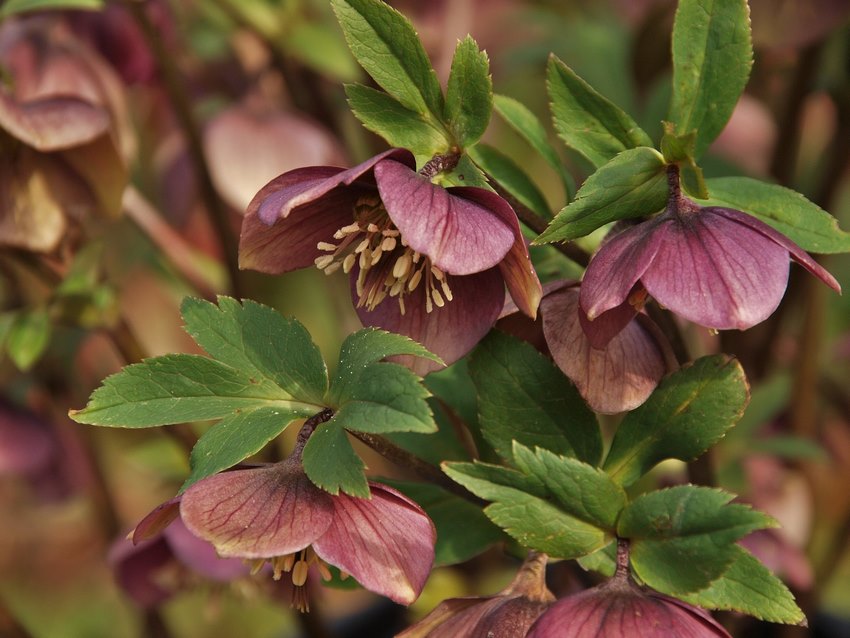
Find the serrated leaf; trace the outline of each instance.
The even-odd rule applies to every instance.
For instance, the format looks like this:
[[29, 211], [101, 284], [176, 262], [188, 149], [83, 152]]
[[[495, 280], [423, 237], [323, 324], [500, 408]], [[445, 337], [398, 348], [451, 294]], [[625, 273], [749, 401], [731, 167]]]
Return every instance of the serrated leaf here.
[[476, 42], [471, 36], [467, 35], [463, 40], [459, 41], [455, 51], [447, 84], [445, 111], [447, 121], [453, 133], [456, 144], [462, 149], [475, 144], [485, 132], [490, 120], [493, 104], [492, 80], [489, 71], [489, 60], [486, 52], [480, 51]]
[[723, 354], [701, 358], [663, 379], [657, 389], [643, 405], [626, 415], [616, 433], [603, 467], [614, 480], [624, 486], [630, 485], [661, 460], [672, 458], [689, 461], [697, 457], [720, 439], [740, 418], [749, 400], [749, 389], [743, 370], [737, 360]]
[[285, 410], [277, 408], [263, 407], [252, 410], [241, 410], [228, 415], [203, 434], [192, 449], [190, 457], [191, 473], [181, 488], [181, 492], [197, 481], [218, 472], [229, 468], [261, 450], [267, 443], [276, 437], [295, 419], [311, 416], [316, 411], [316, 407]]
[[709, 200], [700, 204], [733, 208], [755, 216], [785, 235], [805, 250], [822, 254], [850, 252], [850, 234], [840, 229], [834, 217], [796, 191], [780, 186], [745, 177], [708, 178]]
[[624, 150], [640, 147], [650, 147], [654, 144], [647, 134], [621, 109], [597, 92], [556, 56], [551, 55], [547, 68], [547, 85], [555, 129], [566, 144], [584, 156], [598, 169]]
[[367, 498], [371, 495], [364, 471], [365, 465], [355, 452], [341, 424], [337, 423], [335, 417], [331, 421], [321, 424], [308, 439], [302, 454], [302, 464], [307, 475], [314, 484], [333, 495], [338, 494], [340, 490], [353, 496]]
[[326, 367], [319, 349], [313, 342], [308, 331], [295, 319], [285, 318], [273, 309], [250, 300], [244, 300], [241, 305], [235, 298], [218, 297], [218, 305], [199, 299], [185, 298], [181, 308], [187, 331], [210, 356], [256, 379], [268, 379], [296, 399], [311, 403], [320, 404], [327, 390], [328, 383]]
[[539, 446], [559, 454], [576, 457], [591, 464], [598, 464], [602, 453], [601, 434], [594, 414], [589, 410], [577, 391], [557, 367], [528, 344], [497, 331], [492, 331], [478, 346], [471, 357], [469, 367], [478, 398], [479, 422], [482, 434], [502, 458], [509, 462], [514, 462], [513, 441], [528, 446]]
[[399, 490], [422, 507], [434, 523], [437, 531], [437, 542], [435, 548], [435, 566], [451, 565], [466, 561], [481, 553], [493, 544], [505, 538], [501, 530], [492, 523], [483, 513], [480, 507], [435, 485], [397, 481], [382, 479], [382, 481]]
[[541, 155], [544, 159], [558, 174], [564, 186], [568, 200], [572, 199], [575, 193], [575, 182], [573, 178], [568, 172], [553, 146], [549, 143], [546, 131], [542, 124], [532, 111], [515, 99], [501, 95], [494, 95], [494, 106], [496, 111], [504, 121]]
[[549, 226], [533, 243], [538, 244], [581, 237], [610, 222], [649, 215], [664, 208], [668, 195], [664, 158], [654, 149], [642, 147], [621, 152], [589, 177], [578, 191], [576, 199], [559, 212]]
[[736, 558], [736, 542], [752, 531], [777, 525], [770, 517], [745, 505], [728, 503], [735, 495], [715, 489], [685, 485], [648, 493], [637, 498], [622, 511], [617, 526], [617, 536], [630, 540], [630, 560], [635, 573], [650, 587], [674, 596], [703, 589], [722, 574]]
[[332, 6], [343, 31], [351, 52], [361, 65], [383, 89], [407, 108], [431, 119], [435, 124], [441, 121], [443, 110], [443, 97], [439, 82], [422, 45], [410, 22], [400, 13], [379, 0], [331, 0]]
[[468, 155], [479, 167], [521, 203], [546, 220], [552, 216], [544, 196], [524, 171], [508, 156], [491, 146], [484, 144], [479, 144], [467, 150]]
[[500, 488], [509, 488], [544, 498], [547, 493], [544, 485], [540, 480], [517, 470], [492, 464], [475, 461], [471, 463], [465, 463], [447, 462], [442, 464], [443, 471], [454, 480], [462, 485], [481, 498], [495, 500], [500, 493]]
[[349, 104], [354, 114], [368, 130], [384, 138], [391, 146], [405, 148], [414, 153], [418, 161], [426, 161], [436, 154], [448, 151], [450, 145], [443, 130], [435, 127], [431, 121], [420, 114], [408, 109], [388, 94], [368, 87], [356, 84], [347, 84], [345, 89]]
[[37, 307], [16, 314], [6, 334], [6, 351], [13, 363], [22, 371], [27, 371], [39, 360], [49, 344], [52, 333], [52, 327], [48, 310], [43, 307]]
[[103, 0], [6, 0], [0, 9], [0, 19], [5, 19], [15, 14], [34, 11], [70, 9], [79, 10], [97, 10], [103, 8]]
[[456, 167], [450, 171], [439, 174], [433, 182], [445, 188], [456, 186], [475, 186], [489, 190], [493, 190], [482, 171], [473, 163], [467, 153], [461, 156]]
[[748, 80], [753, 58], [748, 6], [746, 0], [681, 0], [675, 16], [672, 45], [673, 61], [673, 92], [669, 118], [680, 135], [696, 130], [695, 157], [699, 157], [724, 128]]
[[740, 546], [734, 546], [735, 558], [726, 571], [706, 588], [698, 592], [677, 596], [686, 602], [709, 609], [736, 611], [750, 615], [765, 621], [806, 626], [806, 618], [786, 586], [752, 555]]
[[171, 354], [134, 364], [105, 379], [102, 384], [91, 396], [85, 409], [68, 413], [77, 422], [96, 425], [136, 428], [222, 418], [241, 410], [264, 407], [285, 411], [302, 410], [316, 411], [317, 406], [292, 400], [289, 394], [267, 380], [257, 380], [242, 372], [220, 362], [201, 356], [185, 354]]

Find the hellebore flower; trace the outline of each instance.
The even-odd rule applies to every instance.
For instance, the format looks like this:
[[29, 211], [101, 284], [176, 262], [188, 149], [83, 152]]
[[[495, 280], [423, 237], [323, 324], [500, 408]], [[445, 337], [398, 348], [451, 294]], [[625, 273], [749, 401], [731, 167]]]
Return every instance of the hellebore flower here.
[[269, 465], [220, 473], [198, 481], [179, 496], [163, 504], [146, 517], [135, 529], [134, 542], [150, 537], [170, 523], [178, 514], [190, 532], [213, 545], [219, 556], [243, 558], [251, 562], [256, 574], [268, 560], [277, 579], [290, 570], [295, 587], [293, 604], [304, 611], [308, 608], [304, 587], [310, 566], [314, 565], [326, 580], [331, 577], [325, 562], [353, 576], [366, 588], [402, 604], [411, 604], [422, 590], [434, 560], [435, 528], [427, 514], [414, 502], [392, 488], [370, 481], [371, 498], [352, 497], [343, 493], [332, 495], [315, 486], [306, 475], [301, 464], [301, 452], [313, 427], [305, 424], [294, 452], [284, 461]]
[[567, 597], [557, 602], [535, 622], [526, 638], [618, 638], [636, 636], [643, 638], [731, 638], [727, 631], [704, 610], [638, 585], [632, 580], [628, 570], [628, 555], [626, 550], [624, 563], [620, 562], [622, 554], [618, 551], [618, 571], [611, 579], [599, 586]]
[[[350, 274], [353, 301], [362, 322], [409, 336], [440, 356], [448, 364], [466, 354], [494, 324], [503, 306], [505, 284], [520, 310], [533, 318], [542, 292], [512, 207], [495, 193], [476, 187], [443, 188], [432, 183], [427, 174], [439, 168], [439, 156], [416, 174], [412, 154], [400, 148], [380, 154], [353, 168], [315, 167], [292, 170], [271, 181], [256, 195], [246, 211], [240, 244], [240, 266], [276, 275], [314, 264], [328, 274], [340, 269]], [[426, 373], [438, 365], [420, 358], [411, 364], [417, 373]]]
[[610, 414], [631, 410], [642, 404], [652, 392], [673, 361], [669, 345], [655, 324], [627, 302], [590, 323], [579, 309], [579, 286], [576, 282], [558, 281], [544, 284], [540, 310], [542, 321], [533, 323], [519, 314], [514, 306], [507, 305], [496, 327], [529, 342], [542, 352], [551, 356], [555, 363], [573, 383], [589, 406], [596, 412]]
[[671, 165], [668, 169], [670, 192], [667, 209], [656, 217], [619, 233], [605, 243], [590, 262], [583, 279], [580, 298], [581, 307], [591, 321], [625, 302], [629, 296], [645, 290], [663, 306], [694, 323], [713, 329], [746, 329], [766, 319], [778, 306], [786, 290], [790, 257], [839, 293], [841, 288], [834, 278], [794, 242], [754, 217], [733, 209], [718, 207], [702, 207], [680, 194], [677, 168]]
[[545, 579], [546, 555], [532, 552], [526, 560], [509, 586], [494, 596], [446, 599], [424, 618], [397, 636], [397, 638], [511, 638], [524, 636], [536, 619], [554, 602], [555, 598], [546, 586]]

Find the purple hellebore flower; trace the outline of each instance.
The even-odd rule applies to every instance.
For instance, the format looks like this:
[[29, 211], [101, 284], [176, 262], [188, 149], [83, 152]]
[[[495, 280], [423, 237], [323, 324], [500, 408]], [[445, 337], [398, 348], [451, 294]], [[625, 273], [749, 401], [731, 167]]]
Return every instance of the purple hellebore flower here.
[[294, 586], [293, 605], [302, 610], [308, 609], [304, 587], [310, 566], [314, 565], [327, 581], [331, 576], [325, 562], [354, 577], [366, 588], [402, 604], [411, 604], [421, 592], [433, 564], [436, 530], [430, 518], [416, 503], [397, 491], [384, 485], [368, 482], [372, 495], [368, 498], [329, 494], [312, 483], [301, 466], [301, 452], [308, 437], [304, 427], [294, 452], [282, 462], [253, 468], [223, 472], [198, 481], [180, 495], [158, 507], [137, 526], [133, 537], [134, 543], [151, 537], [179, 516], [192, 534], [212, 544], [220, 557], [240, 557], [252, 562], [254, 574], [270, 561], [276, 581], [285, 572], [291, 572]]
[[[520, 310], [534, 318], [542, 292], [514, 211], [501, 197], [485, 189], [472, 187], [442, 188], [414, 169], [413, 154], [403, 149], [391, 149], [347, 170], [334, 167], [309, 167], [286, 172], [268, 184], [254, 197], [245, 214], [240, 244], [240, 267], [276, 274], [315, 265], [329, 274], [340, 269], [351, 275], [352, 296], [361, 322], [410, 336], [440, 356], [448, 365], [468, 352], [494, 324], [503, 306], [505, 284]], [[438, 364], [419, 358], [411, 366], [421, 374], [437, 368]]]
[[554, 602], [555, 598], [545, 585], [546, 554], [531, 552], [510, 585], [493, 597], [478, 597], [456, 598], [445, 600], [424, 618], [397, 636], [397, 638], [511, 638], [524, 636], [536, 619]]
[[670, 193], [667, 209], [656, 217], [619, 233], [603, 244], [588, 266], [582, 283], [580, 301], [581, 307], [591, 321], [622, 304], [631, 295], [644, 289], [663, 306], [694, 323], [713, 329], [746, 329], [766, 319], [779, 305], [788, 283], [789, 256], [840, 294], [841, 287], [833, 277], [794, 242], [754, 217], [736, 210], [720, 207], [701, 207], [680, 193], [677, 167], [668, 166]]

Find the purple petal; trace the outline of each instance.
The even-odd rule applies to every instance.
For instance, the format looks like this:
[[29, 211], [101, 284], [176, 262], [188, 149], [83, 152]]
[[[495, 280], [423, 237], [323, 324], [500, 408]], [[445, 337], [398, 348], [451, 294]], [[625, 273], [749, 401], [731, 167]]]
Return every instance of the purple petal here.
[[788, 250], [760, 232], [703, 208], [699, 212], [670, 217], [655, 233], [663, 238], [652, 262], [643, 275], [642, 281], [648, 291], [662, 306], [695, 323], [713, 329], [746, 329], [766, 319], [779, 304], [786, 289], [789, 269]]
[[242, 560], [237, 558], [227, 559], [219, 557], [213, 545], [191, 533], [186, 527], [182, 520], [178, 518], [164, 532], [165, 537], [176, 558], [193, 571], [211, 580], [219, 582], [227, 582], [248, 574], [249, 570]]
[[580, 323], [579, 292], [572, 287], [547, 295], [542, 302], [543, 330], [550, 352], [557, 365], [574, 383], [582, 396], [594, 411], [609, 414], [634, 409], [647, 399], [666, 370], [664, 358], [657, 341], [641, 326], [633, 320], [602, 349], [593, 348]]
[[663, 225], [664, 220], [662, 216], [655, 219], [624, 230], [605, 242], [590, 262], [582, 280], [580, 301], [582, 309], [591, 320], [623, 303], [627, 298], [634, 286], [651, 264], [662, 241]]
[[179, 514], [179, 508], [181, 497], [177, 496], [159, 505], [142, 519], [133, 530], [132, 537], [133, 544], [137, 544], [155, 537], [174, 521]]
[[[355, 310], [364, 326], [375, 326], [410, 337], [440, 357], [449, 366], [470, 351], [484, 336], [495, 323], [504, 304], [504, 284], [498, 269], [492, 268], [483, 272], [467, 276], [449, 276], [448, 281], [454, 298], [441, 308], [435, 306], [430, 313], [426, 312], [424, 286], [420, 285], [414, 292], [404, 296], [405, 314], [401, 313], [397, 299], [387, 296], [372, 312], [361, 306]], [[399, 357], [394, 358], [421, 375], [442, 367], [438, 363], [418, 357]], [[351, 275], [352, 298], [356, 307], [357, 299], [355, 284], [358, 272], [356, 266]]]
[[56, 97], [19, 104], [0, 90], [0, 127], [27, 145], [41, 151], [52, 151], [64, 149], [89, 142], [107, 131], [110, 120], [109, 115], [103, 108], [76, 98], [64, 97]]
[[759, 232], [783, 247], [788, 251], [792, 259], [802, 266], [812, 274], [820, 279], [831, 288], [840, 294], [841, 287], [834, 277], [819, 264], [805, 251], [794, 242], [784, 235], [760, 220], [743, 212], [732, 209], [717, 207], [712, 207], [705, 210], [741, 224]]
[[338, 189], [327, 193], [319, 199], [302, 205], [296, 211], [277, 219], [277, 211], [297, 197], [326, 183], [343, 170], [326, 166], [292, 170], [280, 176], [268, 184], [257, 194], [249, 205], [243, 221], [239, 250], [239, 267], [272, 274], [279, 274], [313, 265], [315, 258], [325, 253], [317, 249], [318, 241], [332, 242], [335, 231], [352, 223], [355, 203], [360, 196], [375, 190], [359, 186]]
[[[485, 206], [465, 196], [453, 194], [402, 164], [386, 159], [375, 166], [375, 177], [382, 200], [390, 217], [409, 246], [430, 258], [433, 263], [447, 273], [461, 275], [484, 271], [498, 264], [509, 251], [515, 240], [513, 231], [491, 208], [500, 198], [492, 193], [490, 198], [480, 194], [475, 199], [489, 202]], [[470, 189], [459, 189], [463, 194]]]
[[371, 499], [364, 499], [341, 494], [333, 499], [334, 514], [332, 523], [325, 533], [312, 544], [319, 557], [351, 574], [366, 588], [402, 604], [410, 604], [418, 597], [429, 575], [433, 563], [436, 532], [433, 524], [423, 510], [414, 502], [395, 490], [379, 484], [370, 483]]
[[7, 475], [37, 475], [48, 470], [56, 452], [56, 446], [53, 438], [50, 434], [49, 425], [39, 419], [35, 415], [18, 410], [0, 400], [0, 477]]
[[122, 590], [140, 607], [151, 608], [170, 598], [174, 591], [164, 586], [161, 579], [157, 577], [158, 572], [167, 570], [174, 561], [174, 557], [165, 539], [161, 537], [154, 540], [136, 545], [126, 539], [120, 539], [111, 546], [107, 559], [113, 571], [115, 579]]
[[601, 314], [591, 322], [582, 311], [578, 313], [581, 326], [592, 347], [598, 349], [602, 349], [633, 320], [637, 313], [636, 308], [627, 301], [618, 306]]
[[311, 483], [298, 464], [287, 461], [261, 468], [220, 473], [195, 483], [183, 494], [180, 506], [180, 514], [186, 526], [193, 534], [212, 543], [221, 557], [268, 558], [289, 554], [303, 549], [324, 533], [331, 523], [334, 509], [331, 497]]

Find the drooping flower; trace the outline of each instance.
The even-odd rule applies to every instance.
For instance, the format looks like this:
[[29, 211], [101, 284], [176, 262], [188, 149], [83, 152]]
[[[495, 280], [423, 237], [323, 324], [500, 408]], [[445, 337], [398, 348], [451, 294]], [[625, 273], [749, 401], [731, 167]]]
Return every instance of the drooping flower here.
[[727, 631], [703, 610], [645, 587], [638, 586], [631, 577], [628, 570], [628, 553], [623, 564], [620, 558], [623, 554], [618, 551], [618, 569], [613, 577], [601, 585], [560, 600], [549, 608], [535, 623], [526, 638], [619, 638], [634, 636], [644, 638], [731, 638]]
[[677, 167], [669, 166], [670, 194], [666, 211], [654, 218], [622, 231], [604, 244], [590, 262], [583, 279], [580, 298], [581, 307], [591, 321], [622, 304], [632, 295], [644, 289], [661, 305], [694, 323], [713, 329], [746, 329], [766, 319], [778, 306], [786, 290], [790, 257], [839, 293], [841, 288], [834, 278], [794, 242], [754, 217], [736, 210], [720, 207], [702, 207], [680, 193]]
[[343, 493], [332, 495], [315, 486], [306, 475], [301, 464], [301, 452], [313, 426], [304, 426], [294, 452], [282, 462], [263, 466], [220, 473], [201, 480], [189, 487], [182, 495], [163, 504], [146, 517], [136, 528], [133, 541], [143, 540], [160, 531], [178, 515], [191, 533], [213, 545], [219, 556], [245, 559], [252, 563], [255, 573], [269, 561], [276, 580], [289, 571], [295, 588], [293, 604], [300, 609], [308, 609], [304, 586], [311, 566], [315, 566], [325, 579], [332, 577], [325, 563], [352, 575], [366, 588], [402, 604], [409, 604], [417, 598], [429, 574], [434, 559], [435, 527], [425, 512], [414, 502], [392, 488], [370, 481], [371, 498], [352, 497]]
[[[350, 275], [352, 295], [361, 322], [413, 337], [450, 364], [468, 352], [494, 324], [504, 304], [504, 285], [522, 312], [535, 317], [541, 289], [512, 207], [495, 193], [476, 187], [441, 188], [426, 175], [442, 160], [438, 157], [417, 174], [411, 152], [393, 148], [352, 168], [314, 167], [288, 171], [268, 184], [256, 195], [246, 211], [240, 244], [240, 267], [276, 274], [314, 265], [328, 273], [342, 270]], [[411, 364], [419, 374], [435, 369], [438, 365], [420, 358]]]
[[556, 600], [546, 586], [545, 579], [546, 555], [532, 552], [526, 560], [509, 586], [494, 596], [446, 599], [424, 618], [397, 636], [398, 638], [511, 638], [524, 636], [536, 619]]

